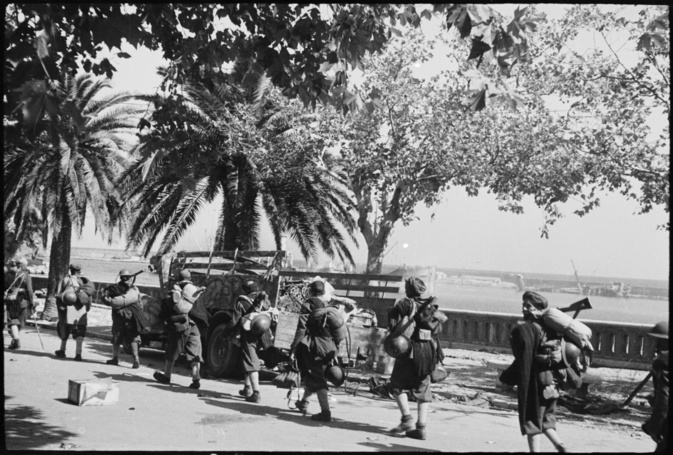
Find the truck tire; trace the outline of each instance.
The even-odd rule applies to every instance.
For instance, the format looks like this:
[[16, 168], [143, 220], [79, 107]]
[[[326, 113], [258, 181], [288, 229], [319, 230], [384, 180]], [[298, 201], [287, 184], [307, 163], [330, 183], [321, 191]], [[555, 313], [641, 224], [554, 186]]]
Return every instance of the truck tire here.
[[227, 323], [222, 323], [215, 327], [212, 331], [208, 340], [207, 354], [206, 359], [208, 370], [210, 374], [216, 377], [230, 377], [237, 376], [239, 368], [240, 347], [232, 343], [228, 338], [232, 329]]

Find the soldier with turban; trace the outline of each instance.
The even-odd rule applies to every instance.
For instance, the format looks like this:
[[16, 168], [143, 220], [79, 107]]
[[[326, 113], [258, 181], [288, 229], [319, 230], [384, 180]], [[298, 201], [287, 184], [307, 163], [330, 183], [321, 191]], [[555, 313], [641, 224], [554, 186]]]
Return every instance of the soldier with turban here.
[[[512, 331], [510, 340], [515, 360], [513, 364], [501, 374], [500, 379], [504, 384], [517, 385], [519, 422], [522, 435], [527, 435], [530, 452], [540, 452], [540, 435], [544, 434], [559, 452], [565, 452], [566, 450], [556, 431], [556, 404], [559, 396], [558, 387], [565, 374], [566, 366], [562, 360], [562, 335], [549, 328], [543, 323], [542, 314], [548, 307], [547, 299], [535, 291], [525, 291], [522, 297], [522, 308], [523, 318]], [[573, 384], [578, 387], [581, 382]]]

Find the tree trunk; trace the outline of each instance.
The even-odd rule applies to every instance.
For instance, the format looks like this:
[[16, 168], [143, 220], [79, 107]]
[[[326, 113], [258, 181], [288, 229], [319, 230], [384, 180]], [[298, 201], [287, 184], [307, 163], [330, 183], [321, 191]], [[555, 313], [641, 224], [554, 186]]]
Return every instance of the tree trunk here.
[[50, 251], [50, 263], [47, 286], [47, 295], [43, 315], [44, 318], [50, 318], [53, 320], [57, 318], [56, 303], [56, 293], [58, 285], [66, 274], [69, 266], [71, 247], [72, 224], [67, 214], [63, 218], [61, 229], [58, 235], [52, 238], [52, 243]]

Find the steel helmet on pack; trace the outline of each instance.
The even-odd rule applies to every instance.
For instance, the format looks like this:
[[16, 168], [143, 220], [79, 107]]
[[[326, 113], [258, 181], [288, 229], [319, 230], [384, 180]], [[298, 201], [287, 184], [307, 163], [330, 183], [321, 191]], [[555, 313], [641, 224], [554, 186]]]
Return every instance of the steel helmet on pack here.
[[341, 386], [345, 380], [345, 377], [343, 369], [337, 365], [332, 365], [327, 367], [324, 373], [325, 379], [336, 387]]
[[269, 329], [271, 324], [271, 320], [268, 314], [264, 313], [260, 313], [251, 320], [250, 327], [250, 332], [256, 335], [261, 335]]
[[62, 301], [67, 305], [74, 305], [77, 301], [77, 297], [76, 293], [72, 290], [68, 290], [64, 291], [61, 297]]
[[569, 367], [577, 362], [581, 355], [581, 348], [574, 343], [563, 338], [562, 347], [562, 358], [564, 363], [566, 367]]
[[391, 335], [384, 340], [384, 349], [387, 354], [392, 357], [395, 358], [401, 357], [409, 352], [411, 348], [411, 342], [409, 338], [401, 334], [393, 337]]

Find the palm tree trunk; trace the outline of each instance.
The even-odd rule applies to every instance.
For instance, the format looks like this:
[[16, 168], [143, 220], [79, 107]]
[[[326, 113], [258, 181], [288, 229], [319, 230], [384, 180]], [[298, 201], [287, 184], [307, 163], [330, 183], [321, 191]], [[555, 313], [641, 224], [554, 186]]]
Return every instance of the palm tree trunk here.
[[47, 296], [43, 313], [43, 317], [53, 319], [57, 318], [56, 303], [56, 293], [58, 285], [66, 274], [69, 266], [71, 247], [72, 225], [70, 218], [67, 215], [63, 217], [61, 229], [58, 235], [52, 238], [52, 243], [50, 251], [50, 263], [47, 286]]

